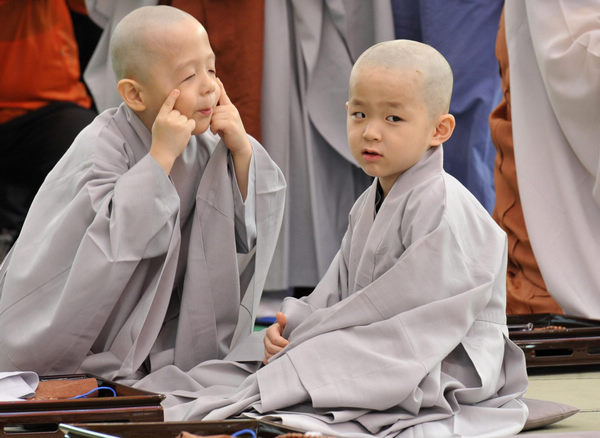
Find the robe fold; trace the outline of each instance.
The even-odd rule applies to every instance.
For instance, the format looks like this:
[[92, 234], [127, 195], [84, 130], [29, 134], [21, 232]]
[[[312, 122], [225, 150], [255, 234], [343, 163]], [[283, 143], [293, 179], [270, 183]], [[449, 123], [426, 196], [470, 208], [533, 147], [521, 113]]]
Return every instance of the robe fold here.
[[371, 179], [358, 167], [347, 146], [345, 113], [344, 106], [348, 98], [348, 81], [352, 66], [360, 54], [374, 43], [394, 39], [391, 5], [388, 0], [365, 1], [361, 0], [265, 0], [264, 57], [261, 115], [262, 121], [262, 143], [283, 172], [289, 187], [284, 223], [266, 286], [267, 290], [282, 290], [291, 287], [314, 287], [327, 269], [338, 249], [347, 226], [347, 214], [356, 199], [370, 183]]
[[[242, 202], [230, 154], [219, 137], [207, 132], [193, 137], [168, 176], [148, 153], [152, 136], [135, 114], [123, 104], [119, 108], [105, 111], [76, 138], [75, 142], [47, 178], [34, 201], [20, 237], [0, 269], [0, 370], [33, 370], [41, 374], [89, 372], [111, 379], [133, 381], [170, 364], [186, 370], [204, 361], [223, 357], [251, 331], [282, 217], [285, 186], [284, 177], [257, 141], [251, 139], [253, 149], [247, 203]], [[243, 264], [238, 264], [238, 252], [249, 252]], [[246, 206], [255, 210], [255, 217], [247, 218]]]
[[286, 298], [281, 309], [289, 317], [284, 334], [291, 343], [266, 365], [242, 381], [240, 368], [248, 365], [214, 361], [197, 366], [187, 376], [200, 376], [209, 368], [215, 380], [194, 383], [197, 393], [178, 391], [178, 395], [198, 399], [170, 407], [166, 412], [167, 419], [220, 419], [239, 414], [280, 418], [284, 424], [338, 436], [456, 436], [503, 437], [519, 432], [527, 417], [527, 408], [520, 398], [528, 386], [523, 352], [509, 340], [505, 320], [506, 237], [479, 202], [455, 179], [442, 170], [442, 148], [433, 148], [418, 163], [399, 177], [375, 216], [376, 182], [359, 198], [350, 212], [349, 225], [338, 254], [312, 294], [302, 299]]
[[548, 313], [562, 313], [562, 309], [550, 295], [547, 290], [534, 254], [524, 220], [516, 172], [512, 127], [508, 54], [506, 44], [504, 13], [502, 14], [497, 35], [496, 52], [502, 80], [503, 99], [490, 115], [490, 128], [492, 139], [497, 150], [494, 168], [494, 176], [496, 192], [496, 203], [492, 216], [507, 234], [508, 242], [507, 290], [507, 314]]
[[542, 0], [522, 1], [507, 0], [505, 7], [506, 36], [510, 69], [511, 103], [515, 163], [524, 218], [534, 254], [548, 291], [565, 313], [596, 319], [600, 318], [600, 271], [597, 264], [600, 259], [600, 149], [597, 144], [600, 133], [600, 50], [599, 1]]

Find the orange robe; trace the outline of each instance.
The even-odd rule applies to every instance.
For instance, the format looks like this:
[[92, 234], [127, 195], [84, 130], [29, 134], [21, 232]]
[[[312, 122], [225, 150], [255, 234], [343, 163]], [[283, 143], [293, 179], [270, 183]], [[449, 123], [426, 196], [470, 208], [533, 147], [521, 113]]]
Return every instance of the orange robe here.
[[[85, 108], [91, 108], [91, 99], [80, 79], [80, 69], [77, 44], [68, 7], [66, 1], [47, 0], [29, 1], [0, 0], [0, 59], [0, 124], [56, 101], [73, 102]], [[79, 6], [75, 3], [70, 7]]]
[[513, 145], [510, 97], [508, 54], [505, 35], [504, 14], [502, 14], [496, 45], [496, 55], [499, 63], [502, 80], [503, 99], [490, 116], [490, 127], [492, 139], [497, 149], [494, 172], [496, 192], [496, 205], [492, 216], [507, 234], [508, 238], [507, 299], [507, 314], [547, 313], [563, 313], [561, 308], [548, 292], [535, 258], [526, 229], [518, 188]]

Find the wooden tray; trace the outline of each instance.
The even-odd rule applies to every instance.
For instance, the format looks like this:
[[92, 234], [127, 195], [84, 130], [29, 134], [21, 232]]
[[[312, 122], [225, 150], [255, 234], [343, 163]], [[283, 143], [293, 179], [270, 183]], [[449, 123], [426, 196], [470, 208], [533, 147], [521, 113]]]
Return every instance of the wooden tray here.
[[600, 321], [591, 319], [557, 314], [532, 314], [528, 315], [507, 315], [507, 322], [510, 338], [525, 352], [527, 368], [600, 364]]
[[287, 433], [304, 434], [304, 431], [265, 420], [249, 419], [234, 419], [236, 420], [188, 422], [138, 423], [113, 423], [79, 424], [71, 425], [83, 430], [81, 431], [68, 431], [68, 438], [84, 438], [101, 437], [98, 433], [114, 437], [125, 438], [174, 438], [183, 431], [198, 435], [217, 435], [222, 434], [229, 435], [244, 429], [250, 429], [254, 431], [258, 438], [273, 438]]
[[0, 437], [27, 438], [63, 438], [63, 433], [58, 430], [58, 423], [87, 423], [112, 421], [125, 422], [151, 422], [162, 421], [164, 417], [160, 403], [166, 396], [132, 388], [88, 374], [72, 374], [67, 375], [41, 376], [39, 380], [96, 378], [99, 386], [107, 386], [115, 390], [117, 397], [112, 396], [112, 392], [108, 390], [100, 390], [96, 397], [76, 399], [52, 400], [35, 400], [11, 402], [0, 402]]

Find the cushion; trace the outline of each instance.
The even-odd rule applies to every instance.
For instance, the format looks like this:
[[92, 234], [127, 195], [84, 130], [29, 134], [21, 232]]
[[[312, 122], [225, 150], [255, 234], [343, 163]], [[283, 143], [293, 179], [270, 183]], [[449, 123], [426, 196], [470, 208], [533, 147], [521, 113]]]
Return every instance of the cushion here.
[[529, 412], [528, 418], [522, 430], [528, 430], [535, 429], [558, 422], [579, 412], [579, 409], [573, 406], [551, 401], [524, 398], [523, 400], [526, 404], [528, 406]]

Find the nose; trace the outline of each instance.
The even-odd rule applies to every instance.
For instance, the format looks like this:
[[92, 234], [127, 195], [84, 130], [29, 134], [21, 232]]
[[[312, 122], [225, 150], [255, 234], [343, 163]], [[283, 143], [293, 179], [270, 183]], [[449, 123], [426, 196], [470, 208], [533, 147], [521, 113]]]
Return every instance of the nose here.
[[217, 89], [217, 85], [216, 81], [214, 77], [208, 73], [204, 73], [201, 81], [199, 81], [200, 83], [199, 88], [199, 92], [201, 95], [205, 95], [215, 91]]
[[371, 121], [365, 125], [364, 130], [362, 135], [364, 140], [369, 141], [382, 141], [381, 131], [378, 127], [376, 121]]

